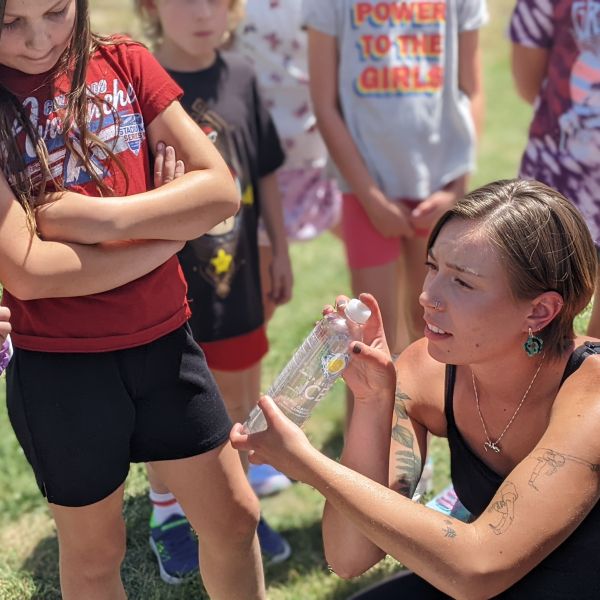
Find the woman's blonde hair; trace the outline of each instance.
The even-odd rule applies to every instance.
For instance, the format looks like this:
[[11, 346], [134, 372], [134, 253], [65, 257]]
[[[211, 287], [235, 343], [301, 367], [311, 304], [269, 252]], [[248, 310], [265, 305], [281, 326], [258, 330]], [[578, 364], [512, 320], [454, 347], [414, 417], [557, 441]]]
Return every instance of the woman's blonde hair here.
[[[113, 152], [111, 144], [116, 143], [116, 139], [104, 141], [90, 131], [88, 123], [89, 103], [105, 106], [88, 88], [86, 80], [88, 66], [91, 55], [97, 48], [115, 43], [110, 39], [93, 34], [90, 29], [88, 0], [76, 0], [76, 15], [72, 37], [66, 50], [54, 70], [57, 74], [66, 73], [70, 82], [70, 88], [66, 95], [66, 105], [61, 114], [63, 132], [78, 131], [77, 138], [64, 134], [66, 150], [81, 160], [87, 172], [95, 183], [100, 193], [111, 195], [112, 191], [103, 180], [105, 173], [98, 173], [92, 162], [94, 155], [106, 156], [110, 164], [114, 162], [123, 173], [127, 182], [127, 176], [120, 162]], [[64, 190], [63, 182], [54, 178], [50, 170], [48, 151], [45, 142], [17, 97], [0, 80], [0, 163], [4, 174], [14, 194], [26, 212], [30, 229], [35, 230], [34, 208], [36, 200], [44, 194], [48, 182], [52, 181], [57, 191]], [[33, 180], [27, 168], [22, 148], [16, 138], [17, 131], [24, 131], [34, 149], [40, 168], [40, 178]], [[2, 24], [7, 0], [0, 0], [0, 37], [2, 33]], [[115, 110], [109, 106], [118, 124], [118, 116]]]
[[[142, 22], [143, 30], [149, 41], [153, 45], [160, 43], [163, 33], [161, 24], [153, 9], [153, 2], [156, 0], [134, 0], [134, 7]], [[227, 29], [222, 43], [226, 43], [228, 39], [233, 33], [244, 18], [245, 14], [246, 0], [230, 0]]]
[[560, 312], [538, 335], [542, 338], [547, 355], [557, 358], [570, 347], [574, 336], [573, 323], [575, 318], [588, 304], [594, 291], [597, 269], [598, 255], [585, 221], [575, 207], [557, 191], [537, 181], [515, 180], [501, 180], [486, 185], [468, 194], [441, 218], [432, 231], [427, 246], [429, 251], [444, 225], [454, 219], [476, 222], [480, 231], [496, 248], [508, 276], [513, 297], [520, 300], [530, 300], [547, 291], [555, 291], [562, 297], [564, 304]]

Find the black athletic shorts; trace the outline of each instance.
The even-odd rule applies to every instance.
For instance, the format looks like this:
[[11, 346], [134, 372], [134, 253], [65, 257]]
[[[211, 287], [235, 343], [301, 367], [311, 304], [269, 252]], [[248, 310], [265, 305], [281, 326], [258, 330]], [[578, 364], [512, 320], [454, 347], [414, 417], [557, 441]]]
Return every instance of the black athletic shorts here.
[[130, 349], [99, 353], [50, 353], [16, 349], [7, 371], [7, 402], [9, 416], [17, 437], [33, 469], [40, 489], [50, 502], [65, 506], [84, 506], [106, 498], [126, 480], [130, 463], [191, 457], [218, 447], [228, 439], [231, 423], [215, 382], [207, 367], [202, 351], [193, 339], [188, 324], [151, 343]]

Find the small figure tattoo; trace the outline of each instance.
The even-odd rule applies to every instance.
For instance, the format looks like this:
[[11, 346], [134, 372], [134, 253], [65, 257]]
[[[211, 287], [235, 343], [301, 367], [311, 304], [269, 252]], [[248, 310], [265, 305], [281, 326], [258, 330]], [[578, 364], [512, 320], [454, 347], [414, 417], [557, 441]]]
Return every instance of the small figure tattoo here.
[[507, 480], [499, 490], [500, 499], [494, 502], [488, 510], [490, 512], [494, 512], [498, 513], [500, 517], [499, 521], [495, 524], [489, 523], [490, 527], [496, 535], [500, 535], [506, 532], [514, 520], [514, 507], [516, 500], [519, 498], [515, 485], [511, 482]]
[[573, 462], [584, 466], [594, 472], [600, 472], [600, 465], [591, 463], [573, 456], [560, 453], [550, 449], [541, 448], [536, 451], [542, 453], [537, 456], [532, 456], [537, 462], [532, 472], [528, 483], [530, 486], [539, 491], [535, 481], [542, 475], [549, 477], [553, 475], [560, 469], [565, 466], [568, 462]]

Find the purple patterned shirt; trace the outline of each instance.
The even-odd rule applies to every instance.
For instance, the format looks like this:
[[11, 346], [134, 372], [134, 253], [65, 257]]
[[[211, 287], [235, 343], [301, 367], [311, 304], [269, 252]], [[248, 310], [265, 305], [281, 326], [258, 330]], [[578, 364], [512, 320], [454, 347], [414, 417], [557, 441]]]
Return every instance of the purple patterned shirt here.
[[518, 0], [510, 24], [510, 37], [514, 43], [528, 47], [545, 49], [549, 52], [547, 73], [534, 107], [534, 115], [520, 169], [520, 177], [540, 180], [563, 193], [583, 214], [596, 245], [600, 247], [600, 0]]

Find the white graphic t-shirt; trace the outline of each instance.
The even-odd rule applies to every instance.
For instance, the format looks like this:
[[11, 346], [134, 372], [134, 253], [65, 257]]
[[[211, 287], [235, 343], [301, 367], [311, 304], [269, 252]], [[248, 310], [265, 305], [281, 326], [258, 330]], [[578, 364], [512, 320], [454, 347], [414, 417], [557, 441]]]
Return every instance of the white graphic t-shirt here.
[[[458, 87], [458, 42], [460, 32], [481, 28], [487, 18], [486, 0], [407, 0], [403, 1], [303, 0], [304, 23], [309, 27], [337, 38], [339, 53], [339, 95], [344, 119], [371, 174], [388, 197], [423, 199], [474, 167], [475, 135], [468, 98]], [[350, 191], [346, 182], [340, 181], [344, 191]]]

